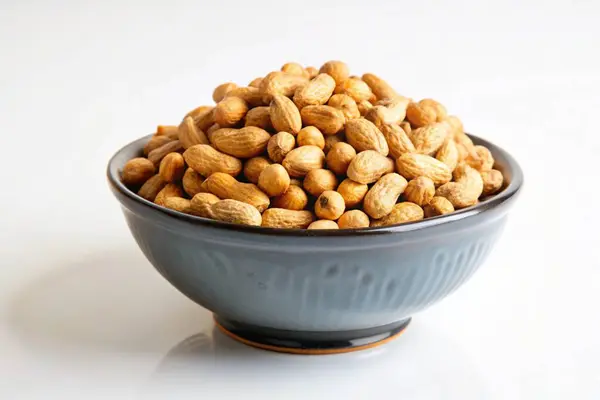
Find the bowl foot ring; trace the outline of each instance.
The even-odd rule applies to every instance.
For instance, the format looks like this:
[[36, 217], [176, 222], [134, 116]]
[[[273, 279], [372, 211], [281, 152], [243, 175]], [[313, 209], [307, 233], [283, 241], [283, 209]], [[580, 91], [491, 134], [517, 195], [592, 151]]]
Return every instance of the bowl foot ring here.
[[338, 332], [302, 332], [281, 330], [250, 325], [233, 321], [214, 315], [214, 319], [216, 326], [222, 333], [231, 338], [246, 345], [265, 350], [283, 353], [306, 355], [321, 355], [345, 353], [369, 349], [385, 344], [397, 338], [403, 333], [410, 322], [411, 318], [380, 327], [359, 330]]

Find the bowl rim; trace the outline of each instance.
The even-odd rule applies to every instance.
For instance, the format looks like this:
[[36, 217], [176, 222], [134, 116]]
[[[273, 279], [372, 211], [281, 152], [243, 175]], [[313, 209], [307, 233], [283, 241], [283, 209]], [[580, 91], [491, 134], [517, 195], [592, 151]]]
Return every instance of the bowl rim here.
[[[119, 194], [148, 209], [166, 214], [176, 219], [197, 225], [218, 229], [264, 235], [304, 237], [354, 237], [366, 235], [374, 235], [405, 232], [423, 229], [472, 217], [487, 211], [494, 209], [512, 199], [519, 193], [524, 183], [523, 172], [516, 160], [505, 150], [494, 144], [473, 134], [466, 134], [476, 143], [487, 147], [495, 157], [499, 155], [506, 161], [503, 166], [505, 170], [510, 171], [511, 179], [502, 191], [472, 206], [457, 210], [449, 214], [427, 218], [422, 220], [381, 227], [331, 230], [327, 229], [316, 229], [312, 230], [295, 228], [278, 228], [244, 225], [210, 219], [183, 213], [158, 205], [143, 198], [128, 188], [121, 182], [120, 173], [122, 166], [116, 165], [123, 153], [135, 146], [141, 151], [143, 144], [152, 134], [141, 137], [126, 144], [113, 154], [108, 163], [106, 173], [109, 184], [115, 195]], [[118, 198], [122, 205], [124, 203]]]

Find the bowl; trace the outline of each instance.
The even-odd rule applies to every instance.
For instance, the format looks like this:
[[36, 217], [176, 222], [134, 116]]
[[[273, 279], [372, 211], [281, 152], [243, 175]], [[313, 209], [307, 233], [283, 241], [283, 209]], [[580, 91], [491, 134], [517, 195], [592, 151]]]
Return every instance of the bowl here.
[[483, 263], [502, 231], [509, 211], [523, 183], [522, 171], [516, 161], [501, 148], [470, 134], [475, 143], [489, 148], [505, 178], [504, 187], [499, 193], [473, 206], [446, 215], [394, 226], [345, 230], [314, 230], [280, 229], [237, 225], [184, 214], [157, 205], [140, 197], [120, 182], [120, 172], [127, 160], [140, 155], [149, 135], [121, 148], [110, 160], [107, 171], [109, 185], [120, 204], [131, 233], [148, 260], [162, 276], [183, 294], [198, 304], [213, 312], [217, 326], [222, 332], [239, 341], [262, 349], [302, 354], [329, 354], [369, 348], [397, 337], [407, 326], [412, 316], [443, 299], [466, 282]]

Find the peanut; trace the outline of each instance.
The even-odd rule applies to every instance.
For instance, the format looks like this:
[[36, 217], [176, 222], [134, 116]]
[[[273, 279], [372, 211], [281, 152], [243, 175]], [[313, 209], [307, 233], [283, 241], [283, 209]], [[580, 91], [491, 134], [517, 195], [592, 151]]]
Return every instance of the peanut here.
[[334, 190], [338, 187], [338, 182], [336, 177], [334, 173], [328, 170], [324, 169], [315, 169], [308, 172], [303, 182], [303, 186], [305, 190], [313, 196], [317, 197], [325, 191], [330, 190]]
[[220, 101], [224, 99], [228, 92], [239, 87], [234, 83], [230, 82], [219, 85], [215, 88], [213, 92], [212, 97], [215, 103], [219, 103]]
[[323, 219], [336, 220], [342, 215], [345, 210], [345, 203], [343, 198], [338, 192], [329, 190], [323, 192], [318, 198], [315, 204], [315, 213], [319, 218]]
[[357, 104], [353, 98], [345, 94], [334, 94], [329, 100], [327, 104], [332, 107], [333, 107], [342, 111], [345, 117], [346, 121], [351, 119], [360, 118], [361, 114], [358, 108]]
[[279, 196], [285, 193], [288, 189], [290, 185], [290, 178], [284, 167], [280, 164], [272, 164], [264, 168], [259, 177], [258, 186], [265, 193], [270, 197]]
[[280, 95], [288, 97], [292, 96], [298, 88], [304, 85], [308, 82], [308, 78], [304, 76], [291, 74], [279, 71], [268, 73], [262, 80], [259, 89], [262, 96], [262, 100], [267, 103], [269, 103], [274, 95]]
[[173, 140], [153, 150], [148, 154], [147, 158], [156, 166], [158, 166], [164, 157], [168, 154], [173, 152], [177, 152], [183, 149], [180, 140]]
[[397, 171], [407, 179], [413, 179], [422, 176], [428, 177], [433, 181], [435, 185], [440, 185], [449, 182], [452, 178], [451, 172], [447, 165], [436, 159], [427, 155], [411, 153], [405, 153], [396, 160]]
[[164, 207], [180, 212], [189, 214], [191, 209], [190, 200], [179, 197], [169, 197], [164, 200]]
[[371, 99], [373, 94], [369, 86], [365, 82], [360, 79], [353, 78], [349, 78], [344, 81], [336, 86], [335, 91], [336, 94], [345, 94], [349, 96], [354, 99], [357, 103], [362, 101]]
[[176, 184], [172, 183], [167, 183], [158, 193], [154, 199], [154, 203], [163, 206], [165, 205], [165, 200], [170, 197], [183, 197], [183, 192], [180, 186]]
[[329, 75], [335, 80], [336, 84], [339, 84], [348, 79], [349, 75], [349, 70], [348, 66], [344, 63], [340, 61], [328, 61], [320, 67], [319, 73], [325, 73]]
[[371, 222], [371, 227], [389, 226], [409, 222], [421, 220], [424, 218], [424, 211], [419, 205], [409, 202], [403, 202], [395, 205], [389, 214], [381, 219], [377, 220]]
[[324, 150], [325, 144], [325, 139], [322, 133], [316, 127], [312, 126], [308, 126], [301, 129], [298, 133], [297, 138], [298, 146], [314, 145]]
[[483, 181], [479, 172], [466, 164], [461, 164], [454, 170], [455, 182], [449, 182], [439, 187], [436, 192], [435, 196], [445, 197], [450, 201], [455, 209], [465, 208], [476, 204], [483, 191]]
[[254, 206], [258, 211], [263, 212], [269, 205], [269, 197], [257, 186], [251, 183], [243, 183], [238, 181], [227, 173], [215, 172], [206, 179], [205, 182], [209, 191], [213, 194], [222, 199], [234, 199]]
[[491, 153], [487, 148], [483, 146], [478, 145], [473, 147], [477, 156], [470, 155], [466, 157], [466, 161], [468, 165], [477, 170], [481, 172], [488, 171], [492, 169], [494, 165], [495, 161]]
[[274, 129], [271, 120], [270, 111], [270, 107], [260, 106], [262, 107], [256, 107], [248, 111], [246, 115], [245, 122], [245, 126], [253, 126], [261, 128], [267, 131], [270, 131]]
[[361, 116], [366, 116], [367, 112], [373, 107], [373, 104], [367, 100], [360, 101], [362, 102], [357, 103], [357, 106]]
[[178, 128], [178, 138], [182, 145], [184, 149], [186, 149], [194, 145], [199, 144], [209, 144], [209, 141], [205, 134], [200, 130], [199, 130], [194, 122], [193, 118], [188, 116], [181, 123]]
[[141, 185], [153, 176], [154, 176], [156, 168], [152, 162], [147, 159], [142, 157], [138, 157], [128, 161], [123, 168], [122, 175], [122, 180], [125, 185]]
[[185, 171], [185, 164], [183, 156], [179, 153], [168, 153], [162, 160], [159, 167], [159, 174], [165, 182], [172, 182], [180, 180], [182, 178]]
[[162, 146], [175, 140], [168, 136], [158, 135], [155, 134], [145, 145], [143, 151], [143, 153], [146, 157], [151, 152], [156, 149]]
[[262, 227], [287, 228], [307, 228], [314, 220], [314, 216], [312, 212], [305, 210], [291, 210], [279, 208], [270, 208], [264, 212], [262, 216]]
[[352, 146], [347, 143], [343, 142], [335, 143], [327, 154], [326, 159], [328, 168], [336, 174], [339, 175], [345, 175], [350, 164], [353, 159], [356, 155], [356, 150]]
[[356, 206], [362, 202], [369, 189], [368, 185], [364, 184], [358, 183], [350, 179], [346, 179], [341, 182], [336, 191], [341, 195], [344, 200], [346, 208], [350, 208]]
[[450, 201], [443, 197], [435, 196], [431, 200], [428, 204], [424, 206], [424, 215], [428, 218], [446, 214], [448, 214], [455, 211], [453, 206]]
[[240, 129], [224, 128], [216, 130], [211, 137], [212, 143], [216, 149], [228, 155], [240, 158], [251, 158], [262, 154], [267, 148], [268, 143], [271, 138], [270, 134], [263, 129], [253, 126], [249, 126]]
[[216, 172], [221, 172], [226, 173], [232, 176], [236, 176], [242, 171], [242, 164], [240, 160], [236, 158], [220, 152], [209, 145], [196, 145], [187, 149], [183, 154], [186, 163], [189, 166], [201, 175], [206, 177]]
[[300, 185], [290, 184], [290, 185], [287, 191], [281, 195], [273, 198], [270, 205], [274, 208], [279, 208], [293, 210], [302, 210], [306, 208], [308, 202], [308, 198], [306, 194]]
[[153, 202], [158, 194], [168, 183], [162, 179], [158, 173], [147, 180], [138, 191], [138, 195], [147, 200]]
[[345, 120], [344, 114], [340, 109], [325, 105], [316, 105], [312, 106], [307, 106], [301, 109], [301, 115], [302, 123], [307, 126], [312, 125], [318, 128], [324, 135], [332, 135], [337, 133], [343, 128]]
[[435, 158], [447, 165], [452, 172], [455, 169], [459, 161], [459, 154], [457, 146], [455, 142], [452, 138], [447, 138], [444, 143], [438, 150]]
[[432, 155], [440, 148], [449, 135], [450, 129], [449, 125], [442, 123], [435, 123], [430, 125], [415, 129], [411, 134], [411, 139], [415, 147], [416, 152], [421, 154]]
[[299, 110], [293, 102], [287, 97], [280, 95], [274, 95], [270, 104], [270, 115], [272, 124], [275, 130], [288, 132], [296, 135], [302, 127], [302, 121]]
[[327, 220], [318, 220], [314, 222], [313, 222], [309, 225], [307, 229], [311, 230], [316, 229], [339, 229], [338, 225], [335, 221]]
[[293, 100], [299, 110], [308, 105], [323, 105], [329, 100], [335, 88], [336, 84], [333, 78], [327, 74], [323, 73], [318, 75], [307, 84], [298, 88], [295, 92]]
[[259, 89], [255, 87], [239, 87], [234, 89], [227, 93], [226, 97], [236, 97], [242, 99], [248, 106], [253, 107], [268, 105], [270, 101], [263, 101], [263, 96]]
[[212, 218], [211, 211], [211, 205], [221, 200], [216, 196], [211, 193], [198, 193], [193, 196], [190, 202], [190, 213], [197, 216], [208, 218]]
[[260, 175], [265, 168], [271, 164], [271, 162], [268, 158], [264, 157], [255, 157], [250, 159], [245, 162], [244, 167], [243, 173], [249, 181], [255, 184], [258, 184], [259, 178]]
[[366, 73], [362, 75], [362, 79], [370, 88], [374, 94], [378, 99], [395, 99], [398, 95], [396, 92], [387, 82], [375, 75], [370, 73]]
[[371, 188], [367, 193], [364, 199], [363, 206], [364, 211], [372, 218], [377, 219], [384, 217], [391, 212], [399, 197], [403, 193], [407, 186], [407, 182], [405, 178], [396, 173], [390, 173], [381, 177]]
[[178, 138], [178, 128], [177, 126], [165, 125], [160, 125], [157, 127], [156, 134], [158, 136], [164, 136], [168, 137], [173, 140]]
[[312, 79], [318, 75], [319, 74], [319, 70], [314, 67], [310, 66], [309, 66], [305, 68], [305, 69], [310, 79]]
[[239, 97], [226, 97], [216, 105], [214, 118], [216, 123], [223, 127], [230, 127], [234, 126], [244, 118], [249, 108], [247, 103]]
[[368, 216], [363, 211], [357, 210], [351, 210], [343, 213], [337, 222], [340, 229], [350, 229], [367, 228], [370, 224], [370, 220]]
[[378, 152], [373, 150], [366, 150], [357, 154], [352, 160], [347, 170], [348, 177], [356, 182], [366, 184], [372, 183], [376, 181], [385, 174], [394, 171], [394, 160], [384, 156]]
[[212, 218], [221, 221], [232, 223], [256, 226], [260, 226], [262, 222], [262, 217], [258, 210], [252, 206], [243, 202], [231, 199], [225, 199], [212, 204], [210, 214]]
[[287, 132], [279, 132], [271, 137], [268, 143], [267, 149], [269, 157], [275, 162], [281, 163], [287, 154], [295, 148], [296, 140], [293, 135]]
[[202, 191], [201, 186], [204, 181], [203, 177], [191, 168], [188, 168], [185, 172], [182, 179], [182, 185], [185, 192], [191, 197]]
[[386, 157], [389, 153], [389, 149], [388, 144], [380, 130], [370, 121], [364, 118], [358, 118], [346, 122], [345, 126], [345, 130], [347, 142], [359, 152], [367, 150], [374, 150]]
[[491, 170], [487, 171], [481, 172], [481, 176], [483, 181], [483, 189], [482, 196], [488, 196], [494, 194], [499, 191], [503, 184], [503, 176], [501, 172], [492, 168]]
[[282, 165], [288, 172], [291, 177], [303, 177], [310, 171], [314, 169], [319, 169], [323, 167], [325, 156], [322, 150], [316, 146], [311, 145], [307, 146], [302, 146], [292, 150], [287, 154], [283, 160]]
[[327, 154], [336, 143], [343, 142], [345, 141], [345, 136], [343, 132], [341, 132], [335, 135], [329, 135], [325, 136], [325, 142], [324, 153]]
[[411, 180], [406, 187], [404, 194], [405, 199], [410, 202], [414, 203], [422, 207], [428, 204], [435, 195], [435, 186], [433, 181], [429, 178], [424, 176], [421, 176]]

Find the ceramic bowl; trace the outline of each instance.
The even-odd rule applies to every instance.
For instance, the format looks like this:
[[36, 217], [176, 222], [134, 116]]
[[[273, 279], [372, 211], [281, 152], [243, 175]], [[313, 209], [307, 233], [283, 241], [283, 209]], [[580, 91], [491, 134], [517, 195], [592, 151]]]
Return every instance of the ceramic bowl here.
[[147, 136], [121, 148], [109, 161], [107, 173], [111, 189], [119, 202], [130, 230], [145, 256], [161, 275], [183, 294], [214, 313], [217, 326], [226, 334], [247, 344], [271, 350], [311, 354], [333, 353], [366, 348], [385, 342], [401, 333], [413, 315], [438, 302], [464, 284], [483, 263], [500, 234], [523, 182], [522, 172], [516, 161], [506, 152], [493, 144], [471, 135], [475, 143], [484, 145], [490, 149], [496, 160], [496, 167], [504, 172], [505, 184], [501, 192], [473, 206], [447, 215], [395, 226], [352, 230], [290, 230], [236, 225], [184, 214], [161, 207], [140, 197], [120, 182], [120, 171], [128, 160], [141, 154]]

